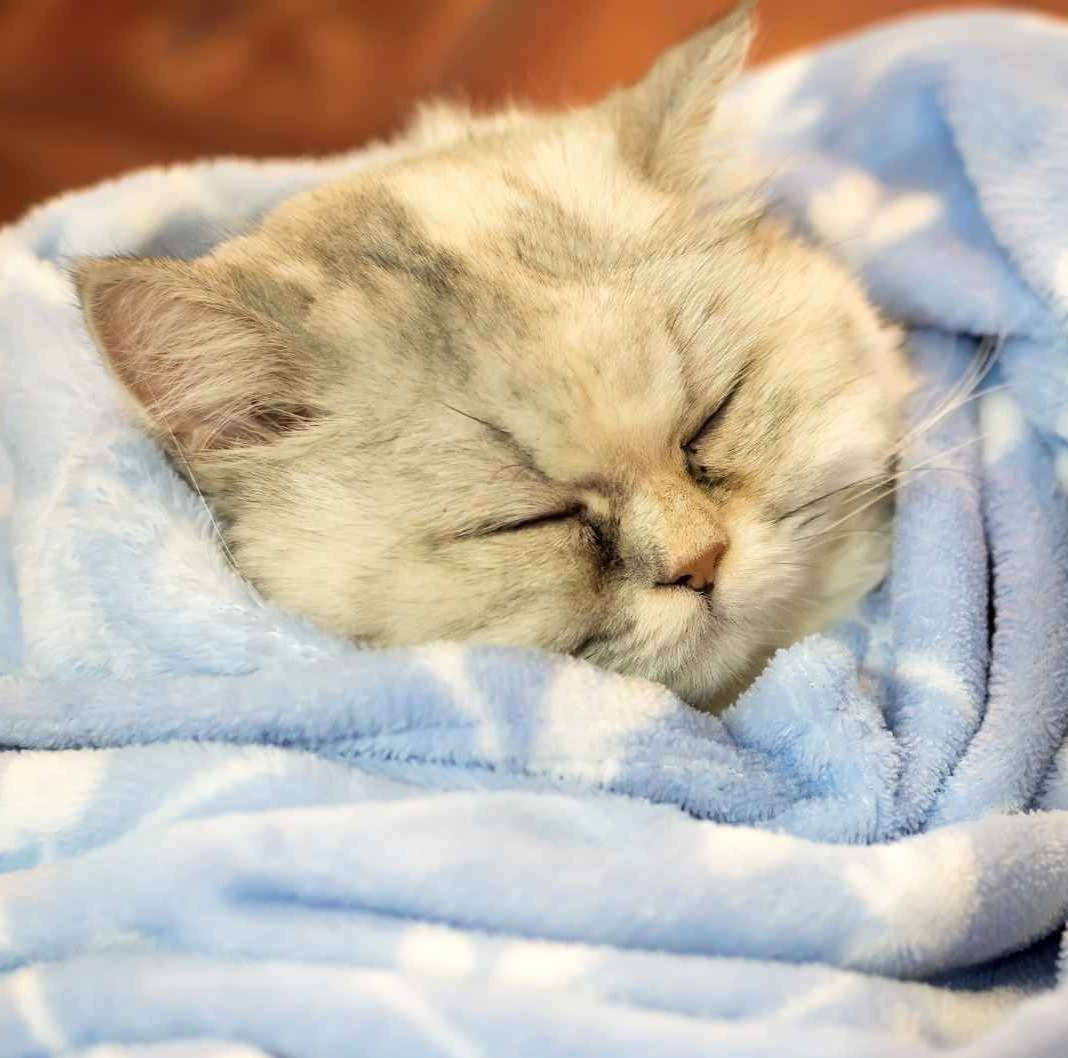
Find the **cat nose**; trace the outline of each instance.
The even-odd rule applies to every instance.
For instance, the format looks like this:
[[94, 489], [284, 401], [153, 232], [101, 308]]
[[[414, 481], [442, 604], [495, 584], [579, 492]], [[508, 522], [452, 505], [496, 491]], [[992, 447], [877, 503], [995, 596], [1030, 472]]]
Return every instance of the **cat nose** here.
[[686, 559], [672, 565], [663, 584], [667, 585], [688, 587], [695, 591], [705, 591], [713, 586], [717, 569], [728, 547], [729, 541], [725, 534], [721, 534], [707, 544], [698, 552]]

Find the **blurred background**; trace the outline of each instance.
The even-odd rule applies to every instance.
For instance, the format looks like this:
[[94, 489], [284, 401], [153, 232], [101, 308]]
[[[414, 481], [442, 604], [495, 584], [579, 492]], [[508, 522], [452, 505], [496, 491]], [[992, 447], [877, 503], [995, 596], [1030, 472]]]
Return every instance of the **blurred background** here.
[[[142, 165], [223, 153], [256, 154], [329, 153], [395, 130], [417, 97], [436, 92], [459, 94], [482, 104], [510, 96], [546, 103], [589, 100], [614, 84], [636, 76], [660, 49], [730, 6], [723, 0], [0, 0], [0, 222], [12, 219], [40, 198]], [[756, 60], [766, 59], [890, 16], [969, 4], [883, 0], [762, 0]], [[1068, 0], [999, 5], [1068, 14]]]

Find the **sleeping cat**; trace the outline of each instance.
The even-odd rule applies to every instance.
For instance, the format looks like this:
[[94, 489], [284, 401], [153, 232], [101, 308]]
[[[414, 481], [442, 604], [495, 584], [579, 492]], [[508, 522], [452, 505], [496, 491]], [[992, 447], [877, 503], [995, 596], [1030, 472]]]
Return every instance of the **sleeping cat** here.
[[743, 63], [750, 35], [749, 14], [741, 9], [663, 55], [642, 81], [584, 109], [552, 114], [512, 110], [483, 117], [442, 105], [426, 109], [384, 162], [284, 202], [258, 228], [193, 262], [125, 258], [81, 261], [76, 276], [88, 329], [142, 418], [215, 511], [234, 563], [264, 594], [346, 636], [381, 646], [451, 639], [539, 646], [664, 683], [693, 703], [713, 709], [729, 701], [777, 647], [824, 623], [876, 582], [884, 569], [892, 465], [909, 378], [894, 330], [881, 322], [855, 282], [821, 252], [789, 237], [737, 173], [732, 147], [710, 130], [716, 100]]

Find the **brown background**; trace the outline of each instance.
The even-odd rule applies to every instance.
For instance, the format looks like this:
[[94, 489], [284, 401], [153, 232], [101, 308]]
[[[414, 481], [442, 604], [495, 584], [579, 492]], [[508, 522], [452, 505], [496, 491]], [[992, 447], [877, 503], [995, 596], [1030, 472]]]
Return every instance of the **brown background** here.
[[[418, 95], [445, 90], [487, 103], [509, 95], [546, 102], [587, 100], [621, 80], [634, 77], [660, 49], [729, 5], [719, 0], [0, 0], [0, 221], [10, 219], [39, 198], [141, 165], [222, 153], [285, 154], [338, 151], [394, 129]], [[929, 8], [967, 5], [879, 0], [833, 3], [828, 0], [762, 0], [756, 58], [767, 58], [885, 17]], [[1000, 5], [1068, 13], [1068, 0]]]

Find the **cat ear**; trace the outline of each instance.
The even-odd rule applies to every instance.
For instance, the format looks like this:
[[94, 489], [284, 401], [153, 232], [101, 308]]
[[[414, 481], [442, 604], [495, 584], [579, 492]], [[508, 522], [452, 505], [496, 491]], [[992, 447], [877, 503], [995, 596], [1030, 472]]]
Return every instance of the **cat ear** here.
[[115, 258], [84, 260], [75, 265], [75, 281], [89, 331], [112, 372], [132, 398], [148, 427], [163, 443], [187, 453], [267, 442], [299, 417], [298, 406], [292, 402], [292, 381], [286, 382], [281, 343], [266, 325], [222, 291], [205, 265], [169, 260]]
[[627, 159], [660, 183], [674, 187], [690, 187], [701, 171], [701, 146], [719, 98], [744, 65], [753, 34], [752, 0], [745, 0], [725, 16], [664, 53], [641, 81], [612, 95], [606, 101], [615, 122], [621, 149]]

